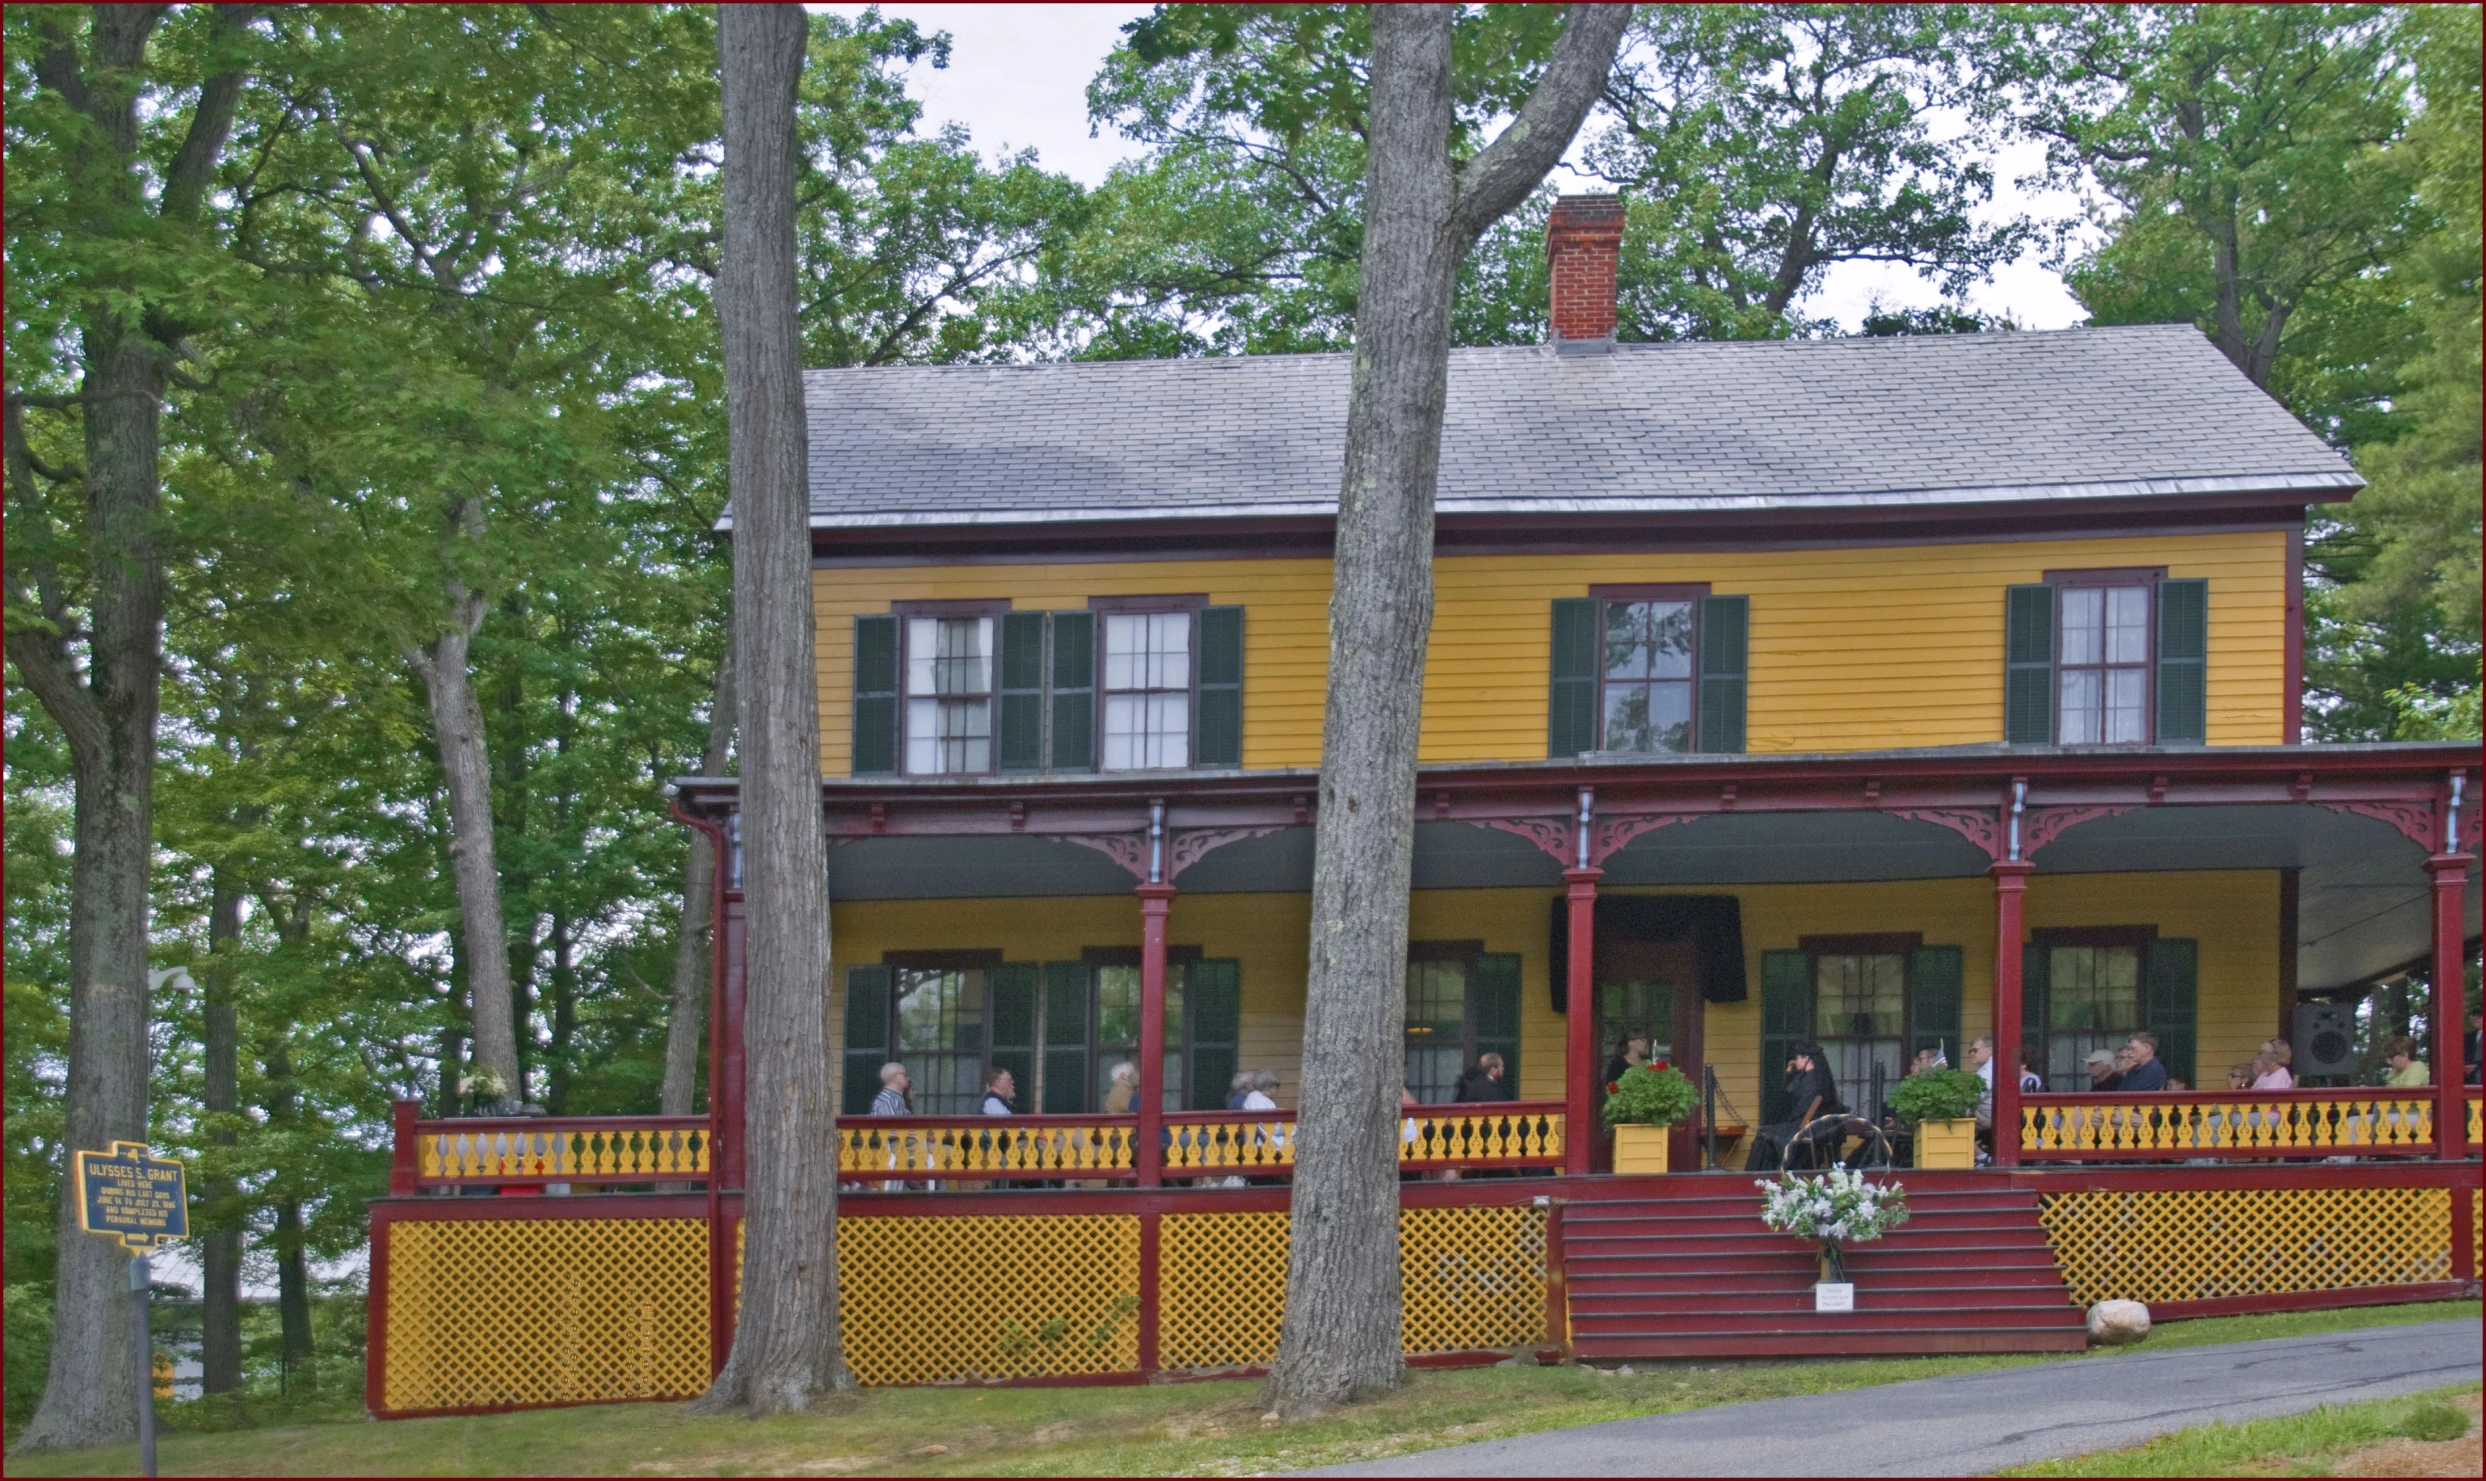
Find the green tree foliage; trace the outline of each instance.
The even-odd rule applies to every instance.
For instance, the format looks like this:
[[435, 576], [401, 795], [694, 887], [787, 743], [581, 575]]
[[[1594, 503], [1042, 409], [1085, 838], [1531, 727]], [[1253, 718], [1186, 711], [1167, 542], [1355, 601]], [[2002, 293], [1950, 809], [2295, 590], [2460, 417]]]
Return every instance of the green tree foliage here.
[[2097, 323], [2193, 321], [2243, 370], [2352, 458], [2373, 484], [2344, 511], [2315, 511], [2308, 553], [2308, 727], [2323, 739], [2425, 734], [2475, 689], [2478, 651], [2479, 447], [2478, 25], [2476, 8], [2347, 6], [2101, 8], [2034, 12], [2021, 36], [2037, 86], [2028, 123], [2047, 138], [2057, 172], [2095, 182], [2104, 240], [2068, 261], [2067, 279]]

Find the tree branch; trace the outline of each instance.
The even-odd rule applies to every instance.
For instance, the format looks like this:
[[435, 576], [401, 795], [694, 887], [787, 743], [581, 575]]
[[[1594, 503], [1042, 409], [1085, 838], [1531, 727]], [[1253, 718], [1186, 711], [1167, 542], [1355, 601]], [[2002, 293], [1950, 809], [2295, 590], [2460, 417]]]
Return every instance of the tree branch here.
[[1603, 92], [1620, 43], [1636, 12], [1630, 5], [1574, 4], [1568, 9], [1548, 67], [1510, 124], [1494, 141], [1458, 170], [1449, 227], [1471, 243], [1536, 188], [1574, 138], [1587, 112]]
[[[188, 130], [167, 175], [159, 207], [160, 219], [185, 224], [193, 220], [230, 132], [240, 94], [248, 75], [247, 69], [227, 69], [210, 76], [204, 84]], [[232, 4], [215, 6], [208, 46], [211, 55], [219, 55], [243, 35], [258, 9], [252, 4]]]

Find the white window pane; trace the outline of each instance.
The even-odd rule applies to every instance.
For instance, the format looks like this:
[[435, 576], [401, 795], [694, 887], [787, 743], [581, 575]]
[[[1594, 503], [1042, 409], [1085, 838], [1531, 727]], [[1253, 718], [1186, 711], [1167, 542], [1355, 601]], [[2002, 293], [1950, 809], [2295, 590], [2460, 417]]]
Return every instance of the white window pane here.
[[1186, 612], [1151, 614], [1151, 661], [1148, 688], [1187, 688], [1190, 682], [1189, 663], [1190, 614]]
[[1147, 722], [1150, 735], [1149, 765], [1179, 768], [1188, 766], [1188, 723], [1189, 697], [1187, 693], [1151, 694], [1147, 698]]
[[2142, 587], [2117, 587], [2107, 592], [2108, 661], [2116, 663], [2142, 663], [2148, 660], [2149, 589]]
[[1106, 663], [1105, 686], [1108, 690], [1138, 688], [1137, 676], [1140, 671], [1140, 657], [1146, 646], [1146, 619], [1144, 615], [1128, 614], [1109, 614], [1106, 623]]
[[2092, 664], [2100, 661], [2105, 594], [2102, 588], [2074, 588], [2063, 590], [2060, 662], [2068, 664]]
[[938, 654], [940, 621], [933, 618], [909, 618], [907, 626], [908, 674], [907, 693], [911, 695], [936, 693], [935, 675]]
[[2060, 744], [2090, 744], [2099, 741], [2099, 677], [2096, 671], [2065, 670], [2060, 673], [2058, 732]]
[[1693, 672], [1692, 636], [1693, 632], [1692, 608], [1689, 602], [1651, 603], [1651, 674], [1660, 678], [1689, 678]]
[[2147, 670], [2140, 668], [2107, 669], [2107, 698], [2104, 739], [2112, 743], [2138, 743], [2145, 740], [2145, 684]]
[[953, 644], [957, 661], [953, 667], [951, 692], [981, 694], [992, 691], [991, 670], [994, 652], [992, 618], [976, 618], [947, 625], [955, 629]]

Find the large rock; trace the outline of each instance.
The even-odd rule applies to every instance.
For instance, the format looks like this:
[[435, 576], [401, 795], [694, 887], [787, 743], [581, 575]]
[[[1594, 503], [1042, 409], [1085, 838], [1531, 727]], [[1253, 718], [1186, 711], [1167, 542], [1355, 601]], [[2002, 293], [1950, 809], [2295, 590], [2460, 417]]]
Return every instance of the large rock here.
[[2150, 1311], [2144, 1303], [2131, 1300], [2106, 1300], [2092, 1305], [2087, 1312], [2087, 1329], [2089, 1340], [2094, 1345], [2116, 1346], [2135, 1344], [2145, 1339], [2151, 1328]]

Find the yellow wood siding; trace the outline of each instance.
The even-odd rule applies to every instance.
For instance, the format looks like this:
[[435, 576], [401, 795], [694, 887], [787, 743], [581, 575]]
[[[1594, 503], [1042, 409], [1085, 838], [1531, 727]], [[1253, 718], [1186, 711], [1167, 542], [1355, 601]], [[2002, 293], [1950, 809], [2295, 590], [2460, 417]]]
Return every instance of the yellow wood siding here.
[[[1753, 752], [1858, 750], [1987, 742], [2001, 738], [2003, 589], [2052, 569], [2164, 565], [2172, 576], [2209, 580], [2208, 740], [2213, 744], [2278, 744], [2282, 735], [2287, 537], [2280, 531], [1722, 553], [1452, 556], [1439, 560], [1420, 757], [1427, 764], [1544, 757], [1552, 600], [1585, 595], [1594, 583], [1709, 582], [1717, 592], [1751, 599], [1748, 747]], [[1009, 598], [1019, 610], [1083, 608], [1090, 596], [1191, 593], [1246, 608], [1243, 764], [1250, 769], [1319, 764], [1330, 572], [1325, 559], [1237, 559], [815, 570], [814, 584], [824, 775], [847, 775], [851, 749], [852, 619], [902, 600]]]
[[[2199, 941], [2198, 1074], [2210, 1089], [2277, 1030], [2278, 875], [2270, 871], [2035, 876], [2026, 898], [2029, 927], [2156, 924], [2161, 935]], [[1990, 1029], [1995, 950], [1993, 886], [1983, 879], [1823, 885], [1772, 885], [1619, 891], [1615, 894], [1733, 894], [1741, 900], [1749, 995], [1743, 1003], [1706, 1005], [1705, 1056], [1735, 1111], [1757, 1117], [1760, 1079], [1758, 989], [1761, 952], [1796, 947], [1803, 936], [1916, 930], [1928, 944], [1963, 947], [1963, 1034], [1972, 1037]], [[1013, 961], [1075, 960], [1083, 947], [1139, 945], [1137, 901], [1109, 896], [1034, 899], [855, 902], [835, 905], [831, 924], [839, 967], [832, 1029], [842, 1033], [844, 966], [878, 961], [889, 949], [998, 948]], [[1308, 896], [1270, 893], [1181, 896], [1171, 907], [1169, 941], [1240, 961], [1242, 1066], [1278, 1070], [1281, 1104], [1295, 1104], [1308, 954]], [[1547, 970], [1550, 889], [1418, 891], [1410, 899], [1410, 935], [1415, 940], [1482, 940], [1486, 951], [1516, 953], [1523, 959], [1520, 1094], [1527, 1099], [1561, 1099], [1566, 1018], [1552, 1010]]]

